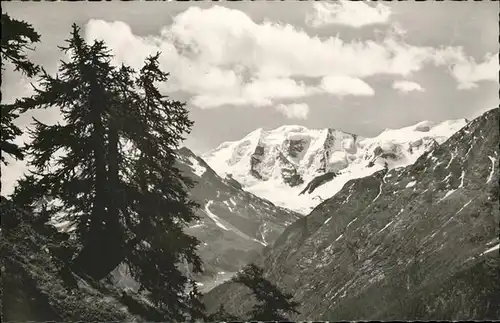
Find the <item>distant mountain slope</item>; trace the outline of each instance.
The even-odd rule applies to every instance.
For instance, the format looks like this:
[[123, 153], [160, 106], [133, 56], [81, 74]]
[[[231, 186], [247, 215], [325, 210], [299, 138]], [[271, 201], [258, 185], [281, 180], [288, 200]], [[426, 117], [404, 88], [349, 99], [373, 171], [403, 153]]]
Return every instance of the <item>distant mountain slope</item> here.
[[466, 124], [466, 120], [462, 119], [435, 124], [427, 120], [406, 128], [393, 130], [387, 129], [375, 138], [365, 138], [333, 129], [310, 129], [300, 126], [285, 126], [269, 131], [257, 129], [239, 141], [222, 143], [219, 147], [201, 156], [220, 176], [231, 174], [247, 190], [276, 204], [307, 214], [323, 200], [334, 195], [351, 179], [364, 177], [384, 168], [385, 163], [389, 169], [413, 164], [420, 155], [444, 141]]
[[228, 178], [224, 179], [218, 176], [206, 163], [187, 148], [180, 148], [179, 153], [179, 161], [177, 167], [197, 183], [190, 191], [190, 197], [200, 205], [197, 215], [202, 219], [188, 228], [187, 232], [201, 240], [199, 252], [205, 264], [206, 273], [200, 278], [205, 285], [202, 289], [207, 290], [220, 280], [226, 279], [257, 255], [262, 248], [273, 243], [288, 225], [294, 222], [300, 215], [290, 210], [275, 206], [270, 202], [241, 189], [238, 183], [234, 179]]
[[[475, 320], [500, 319], [500, 310], [499, 201], [499, 109], [495, 108], [469, 123], [443, 144], [424, 154], [411, 166], [386, 171], [381, 170], [368, 177], [348, 181], [338, 194], [316, 207], [311, 214], [298, 220], [287, 228], [274, 244], [257, 262], [265, 268], [265, 273], [283, 289], [294, 294], [294, 299], [301, 303], [300, 314], [292, 319], [341, 320], [430, 320]], [[208, 310], [213, 312], [221, 303], [231, 312], [239, 314], [246, 312], [253, 304], [244, 287], [226, 282], [212, 290], [205, 298]]]

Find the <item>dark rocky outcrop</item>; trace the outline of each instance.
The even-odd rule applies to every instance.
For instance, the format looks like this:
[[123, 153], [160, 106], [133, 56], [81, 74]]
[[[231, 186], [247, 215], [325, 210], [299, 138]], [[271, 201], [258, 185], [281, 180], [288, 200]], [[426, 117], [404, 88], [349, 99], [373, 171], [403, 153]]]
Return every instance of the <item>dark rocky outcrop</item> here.
[[228, 184], [238, 189], [243, 189], [241, 183], [234, 179], [231, 174], [228, 174], [225, 179]]
[[281, 167], [281, 175], [284, 182], [285, 183], [291, 187], [294, 187], [302, 184], [304, 181], [302, 177], [297, 170], [297, 166], [290, 162], [284, 154], [280, 153], [278, 156], [278, 160], [279, 160], [282, 166]]
[[318, 187], [330, 181], [337, 176], [337, 172], [329, 172], [324, 174], [323, 174], [316, 177], [308, 183], [306, 187], [301, 191], [299, 195], [307, 193], [310, 194]]
[[297, 140], [293, 140], [289, 139], [285, 141], [284, 146], [288, 148], [286, 148], [287, 154], [293, 158], [297, 158], [301, 152], [305, 149], [309, 143], [308, 141], [301, 139]]
[[265, 153], [265, 150], [263, 146], [259, 145], [257, 145], [254, 152], [251, 157], [251, 165], [250, 171], [251, 175], [258, 179], [262, 180], [264, 178], [263, 177], [259, 172], [258, 168], [262, 161], [262, 159]]
[[[294, 299], [302, 304], [294, 320], [485, 320], [500, 320], [500, 257], [498, 251], [491, 248], [499, 244], [499, 228], [500, 214], [498, 201], [499, 187], [499, 109], [495, 108], [469, 123], [443, 144], [424, 154], [412, 166], [377, 172], [371, 176], [347, 182], [339, 193], [317, 206], [308, 216], [301, 218], [288, 227], [270, 248], [265, 249], [255, 263], [265, 268], [265, 276], [285, 291], [294, 294]], [[230, 313], [241, 315], [249, 310], [253, 304], [244, 287], [228, 282], [217, 287], [205, 296], [205, 302], [210, 313], [222, 303]]]

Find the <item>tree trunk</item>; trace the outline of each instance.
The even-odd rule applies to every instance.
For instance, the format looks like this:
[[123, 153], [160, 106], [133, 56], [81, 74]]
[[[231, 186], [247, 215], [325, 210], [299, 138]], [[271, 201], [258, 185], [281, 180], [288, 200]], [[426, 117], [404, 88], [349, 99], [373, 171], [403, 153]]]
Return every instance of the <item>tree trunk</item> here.
[[[71, 269], [77, 273], [82, 273], [96, 280], [100, 280], [104, 278], [123, 262], [126, 257], [130, 252], [140, 241], [141, 237], [137, 236], [124, 243], [119, 245], [111, 251], [109, 247], [104, 247], [101, 243], [105, 242], [103, 241], [93, 240], [90, 244], [84, 247], [78, 256], [73, 262]], [[101, 258], [100, 263], [96, 264], [96, 255], [102, 255], [107, 258]]]
[[106, 165], [105, 136], [105, 130], [102, 122], [102, 118], [105, 103], [103, 99], [103, 94], [98, 84], [94, 83], [92, 87], [93, 90], [90, 95], [89, 101], [92, 117], [93, 115], [93, 148], [95, 167], [95, 194], [92, 213], [90, 223], [89, 231], [84, 240], [84, 247], [73, 262], [72, 267], [75, 271], [83, 272], [93, 277], [100, 276], [106, 261], [110, 241], [110, 237], [105, 230], [107, 219], [106, 205], [109, 200], [106, 189], [107, 183]]
[[108, 190], [109, 194], [108, 201], [108, 212], [107, 221], [108, 226], [119, 227], [119, 205], [124, 201], [122, 200], [123, 194], [120, 186], [119, 173], [119, 137], [116, 113], [113, 106], [112, 108], [110, 117], [108, 121]]

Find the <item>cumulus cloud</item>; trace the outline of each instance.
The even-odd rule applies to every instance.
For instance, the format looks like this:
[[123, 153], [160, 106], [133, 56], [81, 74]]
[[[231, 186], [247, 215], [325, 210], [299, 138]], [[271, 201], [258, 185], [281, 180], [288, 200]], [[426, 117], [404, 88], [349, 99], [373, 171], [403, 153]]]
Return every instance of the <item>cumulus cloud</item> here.
[[466, 55], [464, 52], [462, 47], [449, 47], [436, 50], [433, 60], [435, 64], [439, 66], [443, 65], [447, 67], [451, 75], [454, 77], [458, 84], [458, 89], [469, 89], [477, 87], [477, 83], [483, 81], [490, 81], [499, 82], [499, 77], [498, 73], [499, 67], [499, 53], [487, 53], [484, 57], [483, 61], [479, 63], [472, 57]]
[[340, 96], [350, 95], [367, 96], [371, 96], [375, 93], [372, 87], [361, 79], [357, 78], [342, 76], [327, 76], [322, 79], [320, 87], [326, 92]]
[[293, 103], [291, 104], [279, 104], [275, 106], [275, 109], [286, 116], [291, 119], [305, 119], [308, 117], [309, 113], [309, 106], [305, 103]]
[[298, 82], [289, 78], [266, 78], [262, 79], [255, 79], [246, 84], [240, 84], [240, 89], [236, 91], [229, 91], [218, 93], [207, 91], [209, 93], [193, 96], [192, 103], [200, 107], [207, 108], [211, 108], [226, 104], [235, 105], [251, 105], [260, 107], [263, 106], [269, 106], [273, 104], [274, 100], [304, 97], [319, 92], [313, 87], [306, 86], [303, 82]]
[[337, 1], [334, 3], [325, 2], [314, 2], [313, 5], [312, 12], [308, 13], [306, 17], [306, 23], [311, 26], [316, 28], [332, 24], [346, 25], [351, 27], [358, 28], [368, 25], [388, 23], [391, 13], [391, 9], [383, 4], [378, 3], [374, 5], [370, 5], [365, 1]]
[[406, 81], [402, 80], [404, 81], [397, 81], [393, 82], [392, 87], [397, 90], [401, 92], [406, 93], [413, 91], [415, 91], [424, 92], [425, 90], [421, 86], [421, 85], [415, 82], [410, 81]]
[[[127, 24], [120, 22], [107, 22], [100, 20], [89, 20], [85, 30], [87, 40], [103, 39], [115, 53], [117, 62], [123, 62], [136, 68], [140, 67], [145, 57], [158, 51], [162, 52], [160, 66], [171, 74], [166, 89], [170, 91], [182, 91], [191, 95], [191, 102], [201, 108], [214, 108], [224, 105], [242, 105], [271, 106], [281, 99], [295, 99], [323, 91], [337, 95], [373, 95], [373, 89], [361, 79], [366, 77], [381, 74], [407, 77], [413, 73], [422, 69], [425, 64], [450, 64], [457, 61], [457, 57], [462, 57], [462, 62], [467, 61], [453, 49], [439, 49], [410, 45], [396, 35], [390, 34], [378, 41], [345, 41], [337, 37], [321, 38], [309, 35], [305, 31], [290, 25], [268, 22], [256, 23], [241, 11], [218, 6], [213, 6], [207, 9], [192, 7], [174, 17], [172, 24], [163, 27], [159, 34], [144, 37], [135, 35]], [[322, 85], [314, 88], [296, 80], [305, 76]], [[465, 73], [458, 69], [454, 72], [458, 77]], [[331, 79], [332, 74], [338, 79]]]
[[493, 55], [491, 54], [486, 55], [484, 61], [480, 63], [476, 63], [474, 59], [462, 59], [451, 68], [451, 72], [457, 81], [459, 89], [469, 89], [477, 87], [477, 82], [484, 81], [494, 81], [499, 82], [499, 64], [498, 53]]

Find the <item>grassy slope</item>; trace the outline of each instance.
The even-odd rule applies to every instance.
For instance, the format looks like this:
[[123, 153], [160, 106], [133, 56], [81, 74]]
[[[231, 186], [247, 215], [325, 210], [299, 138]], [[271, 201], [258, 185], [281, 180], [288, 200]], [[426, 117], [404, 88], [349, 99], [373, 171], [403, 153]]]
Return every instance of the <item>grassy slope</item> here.
[[28, 224], [30, 216], [18, 210], [7, 212], [2, 206], [2, 224], [9, 215], [16, 217], [17, 225], [6, 228], [2, 225], [0, 245], [0, 251], [2, 262], [2, 321], [124, 321], [131, 322], [144, 321], [141, 317], [148, 321], [161, 319], [155, 311], [130, 296], [124, 296], [121, 291], [108, 282], [98, 282], [82, 278], [70, 273], [65, 276], [61, 275], [59, 261], [54, 252], [63, 243], [50, 234], [50, 227], [42, 226], [37, 229]]

